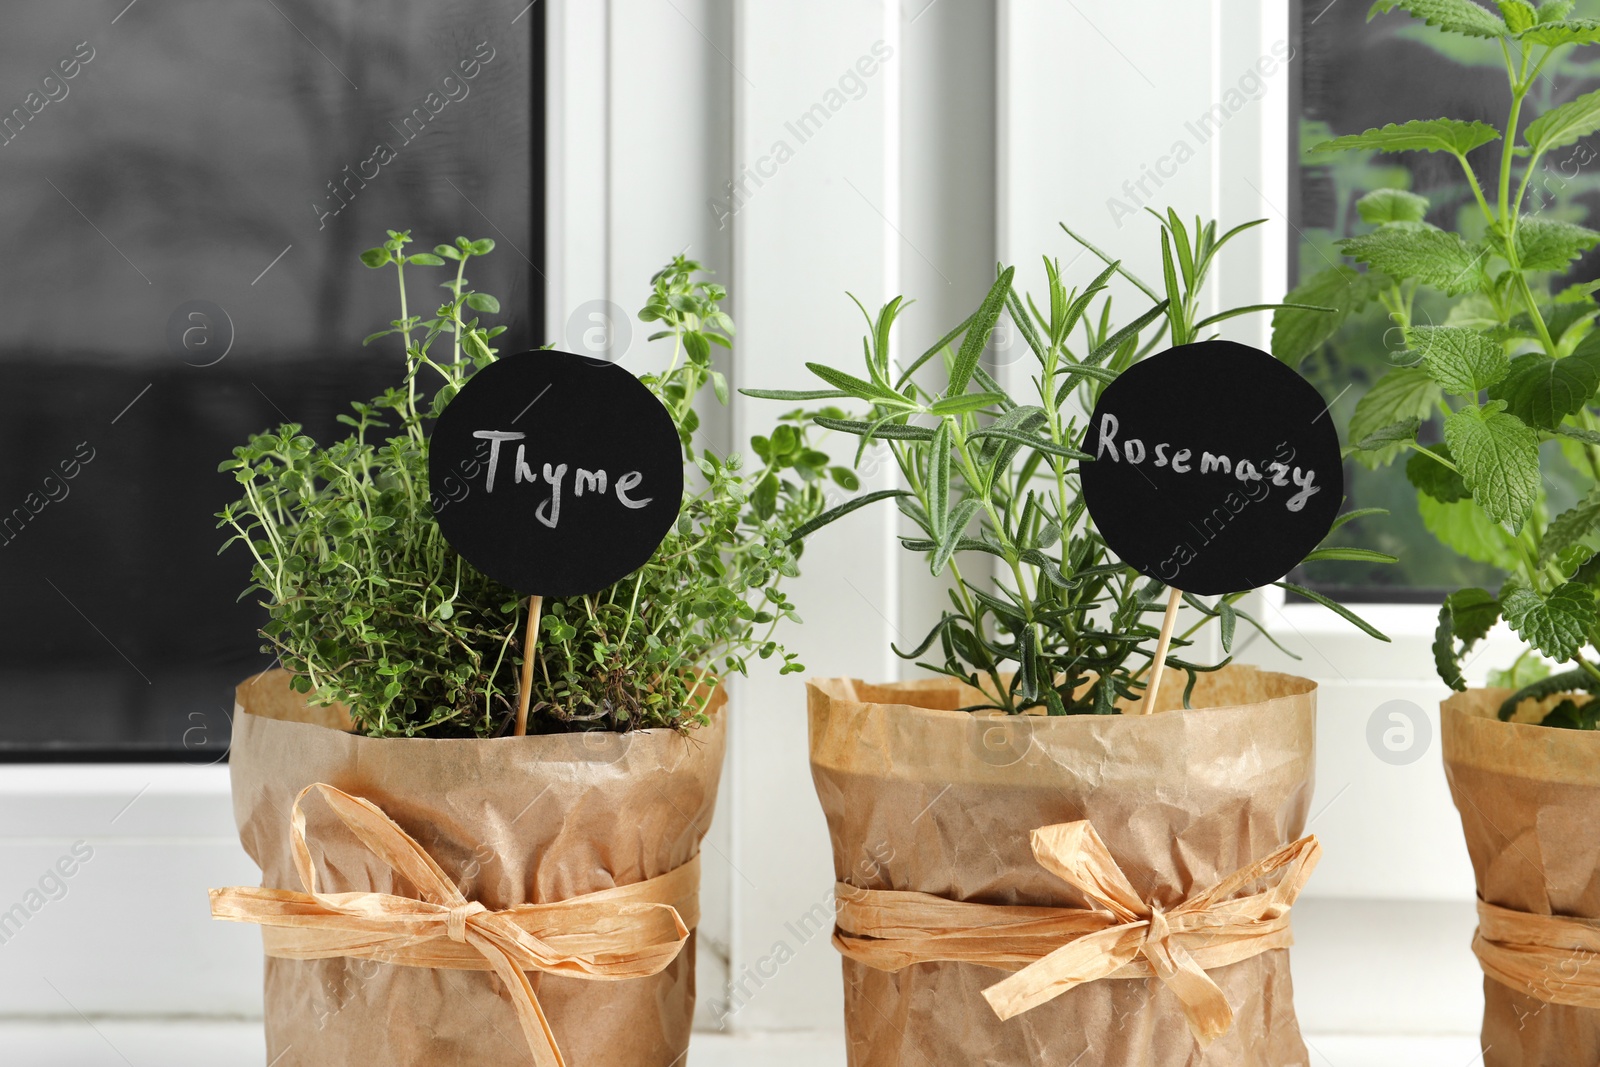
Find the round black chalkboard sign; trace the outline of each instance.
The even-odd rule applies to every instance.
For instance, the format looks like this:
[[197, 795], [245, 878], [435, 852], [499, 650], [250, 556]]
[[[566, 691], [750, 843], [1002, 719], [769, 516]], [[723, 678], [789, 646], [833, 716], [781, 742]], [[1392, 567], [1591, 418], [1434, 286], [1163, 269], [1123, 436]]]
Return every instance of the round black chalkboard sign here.
[[1106, 387], [1092, 415], [1081, 447], [1094, 459], [1081, 462], [1081, 488], [1094, 523], [1112, 550], [1140, 573], [1187, 592], [1213, 596], [1266, 585], [1284, 576], [1325, 538], [1343, 502], [1343, 472], [1338, 436], [1324, 399], [1309, 382], [1270, 354], [1235, 342], [1213, 340], [1181, 346], [1135, 364]]
[[547, 349], [505, 357], [479, 370], [441, 412], [430, 441], [429, 472], [432, 507], [446, 540], [474, 567], [518, 592], [543, 596], [570, 596], [599, 591], [635, 571], [648, 560], [678, 517], [683, 491], [682, 453], [676, 428], [668, 410], [632, 373], [617, 364]]

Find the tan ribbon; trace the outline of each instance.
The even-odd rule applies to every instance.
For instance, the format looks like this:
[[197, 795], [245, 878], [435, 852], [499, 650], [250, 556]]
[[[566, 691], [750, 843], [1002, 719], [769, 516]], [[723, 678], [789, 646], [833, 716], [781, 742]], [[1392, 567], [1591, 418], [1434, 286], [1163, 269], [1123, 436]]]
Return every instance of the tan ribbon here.
[[[1159, 978], [1179, 999], [1192, 1032], [1202, 1047], [1231, 1028], [1234, 1011], [1207, 972], [1293, 943], [1288, 912], [1319, 859], [1322, 849], [1314, 836], [1303, 837], [1166, 911], [1142, 900], [1088, 821], [1046, 826], [1031, 832], [1032, 851], [1039, 864], [1084, 894], [1097, 909], [991, 905], [956, 901], [917, 892], [862, 890], [842, 883], [837, 886], [838, 927], [833, 942], [844, 956], [880, 970], [897, 970], [916, 963], [940, 961], [966, 962], [1018, 971], [983, 992], [1002, 1021], [1027, 1012], [1079, 985], [1102, 979]], [[1269, 885], [1253, 895], [1234, 896], [1261, 881]]]
[[1547, 1003], [1600, 1009], [1600, 919], [1525, 913], [1478, 900], [1479, 924], [1472, 947], [1485, 974], [1506, 986]]
[[[291, 819], [293, 859], [306, 893], [246, 886], [210, 891], [214, 919], [262, 924], [267, 955], [286, 959], [363, 958], [403, 966], [494, 971], [508, 988], [537, 1067], [567, 1067], [526, 972], [535, 971], [581, 979], [620, 981], [658, 974], [680, 953], [695, 919], [699, 874], [698, 857], [660, 877], [554, 903], [523, 905], [495, 913], [466, 897], [423, 848], [376, 805], [319, 782], [305, 788], [296, 798]], [[316, 789], [355, 838], [420, 891], [421, 900], [374, 892], [318, 893], [301, 804]]]

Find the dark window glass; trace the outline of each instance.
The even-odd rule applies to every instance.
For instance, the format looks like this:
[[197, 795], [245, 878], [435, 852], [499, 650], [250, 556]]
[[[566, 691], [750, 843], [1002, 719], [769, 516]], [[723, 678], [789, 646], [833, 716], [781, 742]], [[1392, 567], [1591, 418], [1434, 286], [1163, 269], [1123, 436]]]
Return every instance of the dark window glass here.
[[0, 39], [0, 232], [10, 253], [1, 261], [0, 432], [0, 757], [69, 759], [158, 758], [210, 761], [226, 749], [233, 683], [263, 666], [254, 595], [239, 603], [249, 559], [238, 545], [219, 558], [214, 516], [238, 487], [215, 468], [248, 434], [292, 420], [324, 442], [343, 432], [334, 416], [400, 380], [401, 358], [392, 337], [363, 350], [361, 339], [398, 316], [392, 272], [367, 272], [356, 257], [392, 229], [411, 228], [421, 250], [458, 235], [495, 238], [499, 247], [472, 281], [503, 300], [504, 351], [529, 347], [541, 311], [542, 185], [542, 6], [523, 2], [362, 0], [138, 0], [129, 7], [8, 0]]
[[[1444, 153], [1306, 155], [1303, 151], [1326, 139], [1415, 118], [1478, 119], [1503, 128], [1510, 102], [1500, 50], [1495, 42], [1442, 33], [1398, 12], [1367, 21], [1368, 2], [1303, 0], [1297, 10], [1298, 96], [1290, 119], [1299, 154], [1292, 162], [1291, 263], [1301, 280], [1343, 262], [1334, 241], [1370, 230], [1356, 212], [1355, 201], [1374, 188], [1410, 188], [1431, 200], [1427, 221], [1478, 238], [1483, 221], [1457, 161]], [[1374, 471], [1350, 460], [1346, 469], [1350, 507], [1388, 507], [1392, 516], [1352, 524], [1336, 535], [1340, 542], [1382, 549], [1402, 557], [1398, 566], [1317, 563], [1305, 568], [1307, 581], [1344, 599], [1437, 600], [1448, 590], [1470, 584], [1498, 589], [1502, 574], [1439, 546], [1424, 524], [1414, 492], [1398, 464]], [[1345, 324], [1332, 341], [1300, 368], [1331, 398], [1343, 429], [1357, 401], [1406, 349], [1382, 306], [1375, 301]], [[1580, 222], [1600, 207], [1599, 139], [1591, 138], [1545, 159], [1523, 210]], [[1600, 84], [1592, 50], [1566, 49], [1562, 63], [1549, 66], [1524, 105], [1523, 122]], [[1544, 461], [1553, 509], [1566, 508], [1587, 483], [1549, 444]], [[1424, 289], [1414, 304], [1414, 322], [1443, 324], [1456, 301]], [[1489, 190], [1497, 184], [1500, 141], [1473, 153], [1480, 182]], [[1591, 251], [1561, 284], [1600, 277], [1600, 251]], [[1600, 17], [1600, 1], [1579, 0], [1574, 17]], [[1437, 418], [1422, 439], [1442, 439]]]

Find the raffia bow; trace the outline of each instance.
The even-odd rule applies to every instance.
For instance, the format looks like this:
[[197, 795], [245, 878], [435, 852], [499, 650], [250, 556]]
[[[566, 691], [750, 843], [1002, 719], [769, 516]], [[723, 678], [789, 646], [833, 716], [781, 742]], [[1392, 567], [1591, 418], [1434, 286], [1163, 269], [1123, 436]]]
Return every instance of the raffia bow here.
[[[262, 925], [267, 955], [286, 959], [363, 958], [401, 966], [494, 971], [506, 985], [537, 1067], [567, 1067], [526, 972], [604, 981], [630, 980], [660, 973], [678, 955], [690, 933], [680, 908], [693, 918], [699, 871], [697, 858], [660, 877], [554, 903], [525, 905], [495, 912], [466, 897], [425, 850], [375, 804], [319, 782], [300, 791], [290, 816], [293, 856], [305, 893], [248, 886], [211, 890], [213, 918]], [[341, 821], [367, 849], [418, 889], [422, 900], [374, 892], [318, 893], [301, 804], [310, 791], [317, 790]]]
[[[1207, 972], [1292, 943], [1288, 912], [1322, 854], [1315, 836], [1301, 838], [1166, 911], [1143, 901], [1087, 820], [1038, 828], [1031, 833], [1032, 852], [1040, 865], [1090, 898], [1096, 909], [993, 905], [953, 901], [923, 893], [861, 890], [841, 883], [837, 888], [838, 925], [833, 943], [845, 956], [877, 969], [897, 970], [916, 963], [940, 961], [968, 962], [1018, 971], [983, 992], [1002, 1021], [1027, 1012], [1084, 983], [1105, 979], [1159, 978], [1179, 999], [1192, 1033], [1202, 1047], [1232, 1027], [1233, 1009]], [[1259, 882], [1268, 886], [1251, 895], [1235, 896]]]
[[1485, 974], [1504, 985], [1544, 1002], [1600, 1010], [1600, 919], [1520, 912], [1478, 900], [1479, 924], [1472, 947]]

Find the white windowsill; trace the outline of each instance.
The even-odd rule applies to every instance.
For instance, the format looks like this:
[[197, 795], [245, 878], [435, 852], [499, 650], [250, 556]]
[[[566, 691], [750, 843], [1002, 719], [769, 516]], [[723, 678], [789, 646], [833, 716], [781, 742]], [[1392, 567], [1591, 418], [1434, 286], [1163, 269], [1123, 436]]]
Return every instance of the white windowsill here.
[[[145, 1022], [99, 1021], [92, 1024], [0, 1023], [0, 1046], [31, 1067], [118, 1067], [159, 1063], [167, 1067], [254, 1067], [264, 1061], [264, 1045], [259, 1022]], [[696, 1033], [688, 1059], [688, 1067], [741, 1067], [756, 1062], [768, 1067], [841, 1067], [845, 1062], [843, 1034], [790, 1033], [742, 1037]], [[1460, 1067], [1479, 1055], [1476, 1035], [1410, 1037], [1307, 1035], [1313, 1058], [1347, 1067], [1390, 1067], [1401, 1062], [1411, 1067]]]

